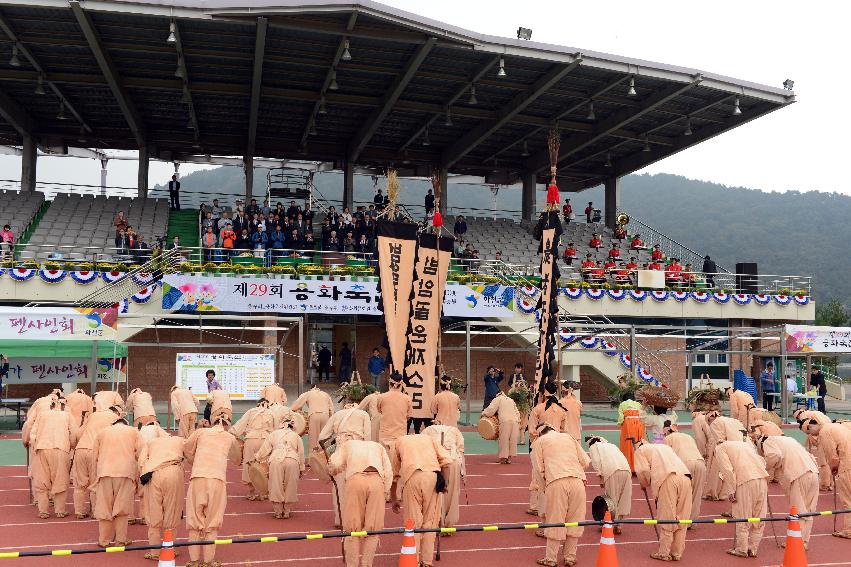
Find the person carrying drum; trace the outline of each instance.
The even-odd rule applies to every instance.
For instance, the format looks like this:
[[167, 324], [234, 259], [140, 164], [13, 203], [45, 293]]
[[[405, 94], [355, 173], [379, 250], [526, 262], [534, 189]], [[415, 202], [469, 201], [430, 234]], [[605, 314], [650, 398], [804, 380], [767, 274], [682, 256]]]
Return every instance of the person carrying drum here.
[[[691, 519], [696, 521], [699, 517], [706, 478], [706, 463], [693, 437], [677, 431], [677, 426], [669, 423], [664, 430], [665, 436], [664, 443], [673, 449], [676, 454], [686, 466], [691, 476], [692, 488], [692, 500]], [[692, 529], [692, 524], [687, 529]]]
[[[347, 404], [344, 408], [334, 413], [322, 429], [319, 435], [320, 445], [319, 452], [325, 452], [324, 447], [330, 445], [332, 440], [338, 450], [350, 440], [367, 440], [371, 433], [371, 421], [367, 412], [358, 408], [357, 404]], [[332, 488], [332, 503], [335, 518], [334, 525], [339, 528], [342, 524], [339, 503], [344, 501], [346, 479], [344, 475], [338, 475], [334, 480]]]
[[[613, 519], [619, 519], [627, 517], [631, 513], [632, 485], [631, 471], [627, 460], [617, 446], [608, 442], [605, 438], [598, 436], [592, 436], [585, 438], [589, 448], [589, 455], [592, 466], [600, 478], [604, 494], [611, 500], [614, 506]], [[620, 525], [615, 525], [614, 530], [616, 535], [621, 533]]]
[[268, 484], [269, 500], [272, 501], [274, 517], [278, 519], [288, 519], [291, 514], [291, 507], [298, 499], [297, 483], [305, 468], [304, 454], [301, 439], [293, 430], [294, 422], [291, 415], [282, 419], [279, 427], [270, 433], [265, 439], [255, 454], [254, 459], [264, 467], [268, 467]]
[[402, 392], [403, 378], [399, 372], [394, 371], [389, 378], [389, 390], [378, 397], [377, 409], [381, 417], [379, 435], [379, 442], [390, 452], [397, 439], [406, 435], [408, 427], [408, 421], [413, 412], [413, 405], [410, 397]]
[[[586, 505], [586, 479], [585, 472], [590, 460], [579, 443], [570, 434], [557, 432], [546, 424], [538, 425], [538, 438], [533, 445], [531, 458], [535, 461], [541, 484], [545, 487], [546, 502], [545, 523], [564, 523], [580, 521], [584, 519]], [[545, 557], [536, 561], [539, 565], [550, 567], [556, 567], [563, 547], [564, 566], [569, 567], [575, 565], [578, 542], [584, 531], [583, 527], [545, 528], [544, 535], [547, 540]]]
[[511, 464], [511, 457], [516, 456], [517, 439], [519, 432], [520, 415], [514, 400], [500, 391], [482, 413], [482, 417], [492, 417], [496, 416], [499, 422], [498, 456], [500, 464]]
[[307, 406], [308, 438], [307, 450], [311, 451], [318, 446], [319, 435], [322, 429], [330, 418], [334, 410], [334, 404], [330, 395], [315, 386], [297, 398], [290, 409], [294, 412], [300, 411], [302, 407]]
[[466, 476], [464, 439], [459, 429], [455, 426], [441, 424], [438, 419], [433, 424], [424, 430], [423, 434], [434, 438], [449, 454], [453, 461], [448, 467], [446, 479], [447, 491], [444, 496], [441, 514], [443, 527], [455, 527], [459, 519], [459, 506], [462, 478]]
[[265, 399], [261, 399], [256, 407], [248, 409], [237, 422], [231, 427], [230, 431], [234, 436], [243, 441], [242, 473], [241, 482], [248, 487], [247, 499], [252, 501], [265, 499], [266, 494], [257, 494], [249, 476], [250, 465], [255, 459], [255, 454], [266, 438], [274, 430], [274, 416], [267, 411], [268, 403]]

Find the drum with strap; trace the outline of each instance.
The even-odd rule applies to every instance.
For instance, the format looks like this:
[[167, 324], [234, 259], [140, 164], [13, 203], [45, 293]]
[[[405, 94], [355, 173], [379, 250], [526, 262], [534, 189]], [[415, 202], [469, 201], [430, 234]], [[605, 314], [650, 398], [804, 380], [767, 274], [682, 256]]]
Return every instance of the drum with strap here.
[[331, 478], [328, 472], [328, 458], [324, 450], [315, 447], [310, 453], [308, 460], [310, 467], [316, 474], [319, 479], [324, 482], [330, 482]]
[[617, 517], [616, 502], [605, 493], [594, 498], [592, 502], [592, 516], [595, 521], [603, 521], [607, 511], [611, 513], [612, 518]]
[[780, 416], [776, 412], [770, 411], [765, 411], [762, 416], [763, 421], [771, 422], [780, 427], [782, 424], [782, 420]]
[[250, 481], [256, 493], [262, 495], [267, 495], [269, 491], [269, 467], [268, 463], [263, 463], [256, 461], [252, 461], [249, 465], [248, 473]]
[[481, 437], [486, 440], [496, 440], [499, 436], [499, 420], [495, 417], [482, 416], [478, 422], [477, 429]]
[[294, 423], [293, 428], [296, 434], [300, 436], [305, 435], [309, 433], [309, 426], [307, 418], [304, 412], [296, 411], [292, 412], [293, 422]]

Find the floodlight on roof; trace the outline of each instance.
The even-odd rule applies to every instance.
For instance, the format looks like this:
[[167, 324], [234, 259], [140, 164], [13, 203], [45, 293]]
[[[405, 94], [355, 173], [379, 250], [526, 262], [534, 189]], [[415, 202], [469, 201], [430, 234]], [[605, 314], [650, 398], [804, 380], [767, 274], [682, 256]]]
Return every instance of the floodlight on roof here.
[[46, 94], [46, 92], [43, 85], [43, 76], [39, 74], [37, 85], [35, 89], [34, 93], [38, 95], [42, 95]]
[[318, 134], [317, 130], [315, 126], [315, 122], [311, 120], [308, 132], [309, 135], [314, 136]]
[[471, 84], [470, 90], [470, 94], [468, 102], [469, 105], [477, 105], [478, 101], [476, 95], [476, 86], [475, 84]]
[[651, 147], [648, 138], [649, 137], [645, 134], [643, 138], [644, 145], [642, 151], [645, 152], [649, 152], [651, 151]]
[[740, 101], [739, 97], [736, 97], [734, 103], [734, 107], [732, 113], [732, 115], [736, 116], [742, 114], [742, 112], [740, 108]]
[[350, 61], [352, 60], [352, 56], [349, 48], [350, 44], [349, 40], [348, 38], [344, 40], [344, 50], [342, 54], [341, 59], [344, 61]]
[[167, 37], [167, 43], [171, 44], [176, 43], [176, 25], [174, 21], [169, 22], [169, 33]]
[[325, 101], [324, 97], [320, 99], [320, 102], [318, 110], [318, 115], [325, 115], [327, 114], [327, 110]]
[[185, 73], [183, 68], [184, 64], [184, 60], [181, 56], [178, 60], [178, 64], [176, 69], [174, 73], [174, 76], [181, 79], [185, 78]]
[[505, 61], [504, 57], [500, 57], [499, 64], [499, 68], [497, 74], [498, 77], [503, 77], [507, 76], [507, 74], [505, 70]]
[[447, 106], [444, 125], [449, 127], [453, 126], [453, 123], [451, 115], [451, 109]]
[[606, 161], [604, 165], [605, 167], [609, 168], [612, 166], [611, 155], [612, 154], [608, 153], [606, 155]]
[[523, 142], [521, 156], [524, 157], [528, 157], [530, 154], [528, 147], [528, 143], [525, 139]]
[[79, 131], [79, 135], [77, 141], [81, 143], [85, 143], [86, 141], [85, 135], [86, 133], [85, 129], [81, 124]]
[[530, 40], [532, 35], [532, 30], [528, 28], [519, 27], [517, 31], [517, 39]]
[[635, 82], [634, 78], [630, 78], [628, 91], [627, 92], [627, 96], [636, 96], [637, 94], [636, 90], [635, 89]]
[[329, 86], [329, 90], [335, 91], [339, 89], [339, 87], [336, 78], [336, 70], [332, 70], [331, 73], [331, 80]]
[[787, 90], [793, 90], [794, 86], [794, 81], [790, 79], [786, 79], [783, 83], [783, 88]]
[[691, 122], [690, 117], [686, 117], [685, 128], [683, 134], [685, 136], [691, 136], [693, 132], [692, 131]]
[[12, 53], [11, 57], [9, 61], [9, 65], [15, 67], [21, 67], [21, 62], [18, 56], [18, 47], [16, 44], [12, 46]]
[[426, 147], [430, 146], [429, 131], [428, 127], [426, 127], [423, 137], [422, 141], [422, 145]]
[[588, 105], [588, 112], [586, 116], [587, 121], [588, 120], [595, 120], [596, 118], [595, 109], [593, 100], [591, 100]]
[[57, 119], [60, 120], [66, 120], [68, 119], [66, 114], [65, 113], [65, 106], [64, 101], [60, 100], [58, 113], [57, 115]]

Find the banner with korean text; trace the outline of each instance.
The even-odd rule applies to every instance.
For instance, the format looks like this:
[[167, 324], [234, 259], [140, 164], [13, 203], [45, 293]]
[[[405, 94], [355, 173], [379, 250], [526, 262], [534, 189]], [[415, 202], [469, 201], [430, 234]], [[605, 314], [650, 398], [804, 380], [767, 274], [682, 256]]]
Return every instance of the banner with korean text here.
[[387, 361], [390, 366], [397, 370], [402, 367], [405, 359], [406, 335], [411, 309], [411, 299], [417, 243], [416, 224], [385, 221], [380, 221], [377, 225], [376, 249], [378, 260], [379, 282], [387, 341], [390, 355]]
[[557, 267], [554, 262], [558, 255], [554, 252], [556, 233], [555, 229], [549, 228], [542, 231], [541, 240], [542, 250], [541, 271], [541, 289], [539, 303], [540, 314], [539, 333], [539, 352], [535, 370], [535, 381], [540, 394], [543, 390], [543, 386], [549, 378], [555, 374], [554, 370], [556, 333], [556, 329], [558, 325], [557, 300], [556, 296], [557, 288], [555, 284]]
[[440, 344], [440, 323], [445, 285], [452, 249], [452, 238], [440, 237], [430, 234], [421, 234], [414, 267], [413, 290], [410, 319], [407, 330], [407, 337], [404, 362], [404, 390], [411, 397], [413, 405], [413, 418], [428, 418], [433, 417], [430, 410], [431, 400], [434, 395]]
[[5, 307], [0, 307], [0, 339], [57, 340], [114, 340], [117, 336], [117, 309], [113, 308], [100, 309], [59, 307]]
[[[89, 384], [91, 380], [91, 360], [86, 358], [58, 358], [10, 357], [9, 375], [3, 383], [10, 385], [19, 384], [41, 384], [82, 383]], [[97, 382], [115, 382], [122, 383], [126, 382], [127, 358], [100, 358], [97, 362]]]
[[835, 327], [800, 325], [785, 325], [785, 331], [786, 353], [851, 353], [851, 327]]

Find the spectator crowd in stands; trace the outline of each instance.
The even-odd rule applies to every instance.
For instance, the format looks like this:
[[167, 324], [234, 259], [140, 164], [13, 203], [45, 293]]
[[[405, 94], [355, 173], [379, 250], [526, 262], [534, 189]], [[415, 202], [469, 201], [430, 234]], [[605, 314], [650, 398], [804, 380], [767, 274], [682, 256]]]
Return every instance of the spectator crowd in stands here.
[[113, 221], [113, 225], [115, 229], [115, 236], [114, 243], [119, 256], [125, 259], [131, 260], [136, 263], [143, 264], [161, 252], [161, 243], [158, 241], [154, 243], [153, 247], [145, 240], [145, 236], [134, 229], [129, 223], [128, 219], [123, 211], [120, 210]]

